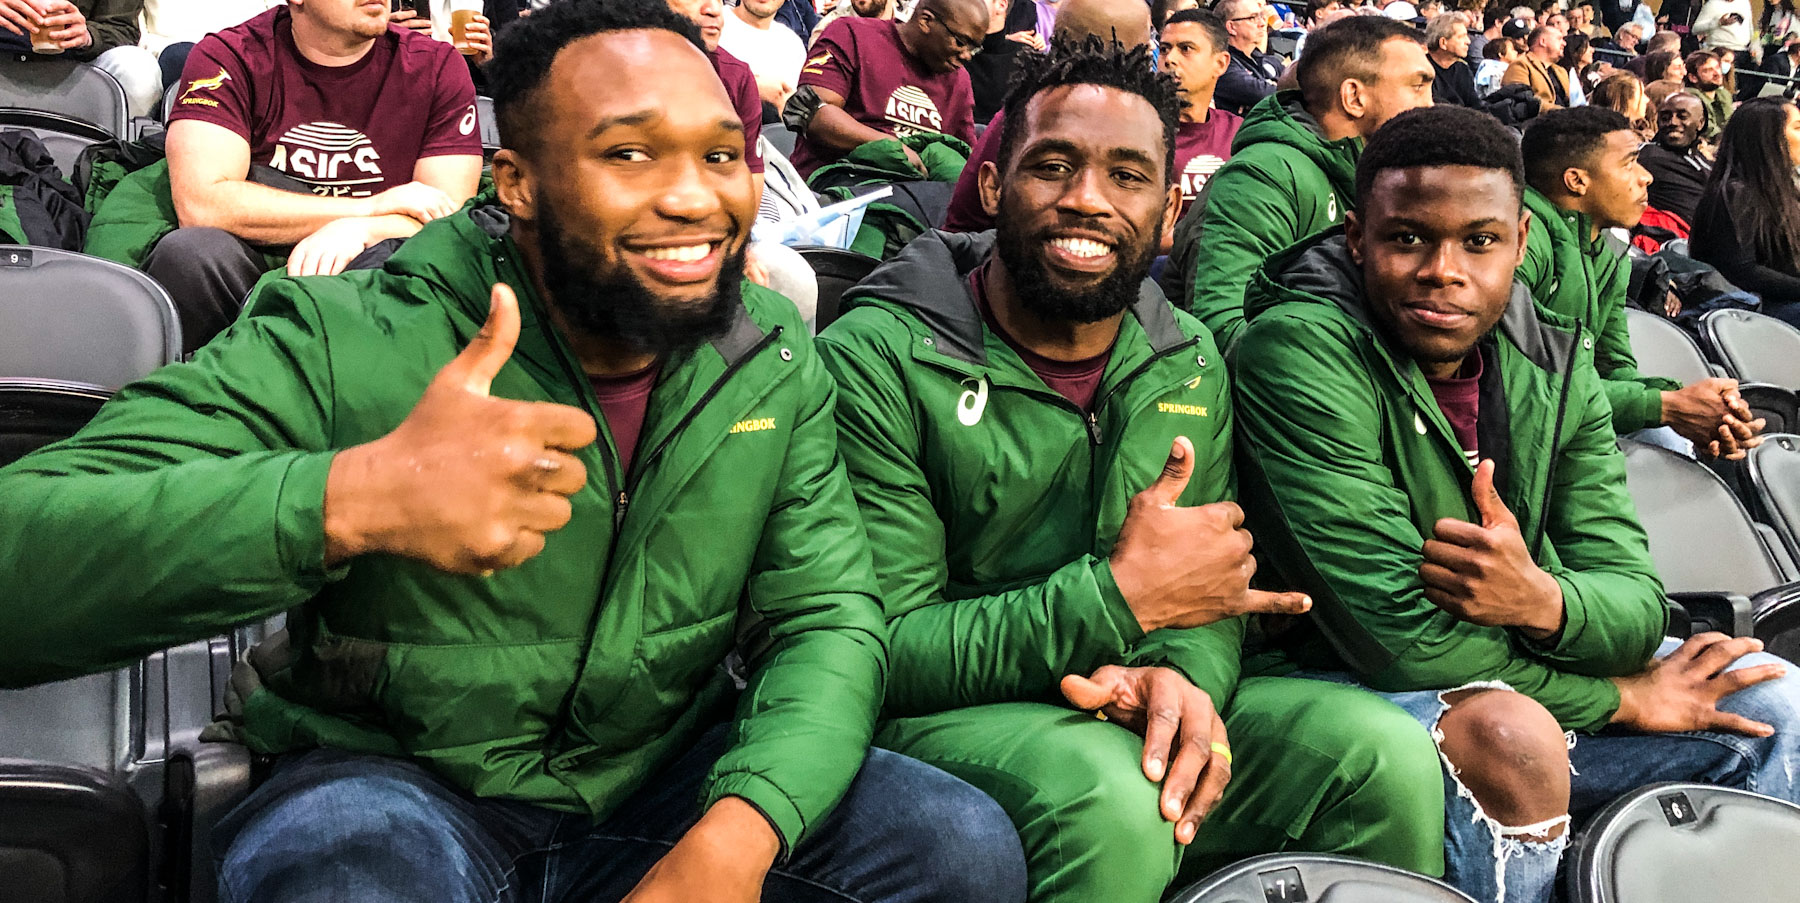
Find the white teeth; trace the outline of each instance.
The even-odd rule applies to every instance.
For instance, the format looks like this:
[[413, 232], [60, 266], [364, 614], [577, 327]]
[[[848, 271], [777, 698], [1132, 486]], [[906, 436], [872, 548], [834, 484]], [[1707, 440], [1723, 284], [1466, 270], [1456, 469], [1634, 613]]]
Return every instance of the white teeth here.
[[706, 243], [690, 246], [649, 249], [644, 252], [645, 256], [653, 260], [684, 262], [694, 262], [705, 258], [711, 252], [711, 245]]
[[1060, 249], [1077, 257], [1090, 258], [1103, 256], [1111, 253], [1112, 249], [1109, 245], [1089, 239], [1073, 238], [1060, 238], [1052, 240], [1051, 244]]

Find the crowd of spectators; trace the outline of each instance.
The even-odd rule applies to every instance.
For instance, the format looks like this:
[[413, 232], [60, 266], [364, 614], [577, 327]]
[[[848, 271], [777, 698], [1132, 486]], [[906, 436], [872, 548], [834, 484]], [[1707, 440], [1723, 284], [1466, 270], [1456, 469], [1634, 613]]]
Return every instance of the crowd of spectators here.
[[[1765, 426], [1724, 377], [1685, 384], [1640, 373], [1624, 321], [1646, 222], [1774, 315], [1800, 326], [1800, 18], [1790, 1], [1641, 4], [1155, 0], [487, 0], [468, 16], [440, 0], [0, 0], [0, 52], [88, 61], [117, 77], [136, 116], [168, 116], [153, 155], [98, 202], [88, 251], [143, 269], [175, 300], [187, 358], [122, 391], [83, 432], [0, 471], [0, 613], [23, 624], [0, 686], [64, 678], [287, 610], [289, 630], [242, 661], [221, 731], [278, 763], [217, 834], [221, 881], [237, 899], [497, 899], [526, 877], [553, 899], [1142, 901], [1233, 860], [1288, 848], [1354, 855], [1441, 877], [1482, 901], [1550, 901], [1572, 824], [1647, 782], [1701, 779], [1800, 802], [1800, 676], [1750, 638], [1665, 639], [1666, 609], [1615, 441], [1629, 435], [1705, 460], [1743, 459]], [[846, 175], [941, 197], [813, 339], [810, 308], [787, 291], [792, 252], [750, 234], [782, 220], [762, 200]]]

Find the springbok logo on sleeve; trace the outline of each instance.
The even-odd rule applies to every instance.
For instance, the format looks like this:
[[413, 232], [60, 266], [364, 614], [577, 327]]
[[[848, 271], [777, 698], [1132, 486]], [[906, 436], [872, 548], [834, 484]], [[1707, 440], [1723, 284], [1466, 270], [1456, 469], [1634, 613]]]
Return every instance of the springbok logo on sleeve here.
[[964, 379], [961, 384], [965, 390], [958, 399], [957, 412], [959, 422], [965, 426], [973, 426], [979, 423], [983, 415], [988, 398], [989, 384], [985, 376]]
[[211, 98], [193, 96], [198, 91], [216, 91], [232, 78], [222, 66], [217, 75], [212, 77], [192, 80], [181, 96], [179, 103], [184, 105], [189, 104], [218, 107], [218, 101]]
[[903, 138], [922, 133], [939, 133], [943, 131], [941, 114], [930, 97], [922, 90], [909, 84], [895, 90], [886, 102], [885, 117], [893, 126], [894, 136]]

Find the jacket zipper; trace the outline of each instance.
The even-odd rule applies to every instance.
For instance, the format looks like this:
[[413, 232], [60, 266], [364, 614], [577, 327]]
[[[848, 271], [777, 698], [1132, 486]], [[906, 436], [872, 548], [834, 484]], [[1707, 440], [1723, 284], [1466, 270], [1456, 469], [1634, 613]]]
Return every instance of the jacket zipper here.
[[1085, 412], [1085, 420], [1091, 444], [1096, 447], [1102, 444], [1104, 437], [1097, 415], [1106, 405], [1117, 391], [1137, 378], [1162, 359], [1177, 354], [1198, 344], [1198, 338], [1189, 338], [1185, 342], [1153, 354], [1139, 365], [1107, 389], [1098, 402], [1089, 411]]
[[615, 511], [615, 531], [618, 523], [622, 521], [630, 500], [630, 493], [635, 490], [649, 464], [659, 457], [712, 400], [730, 379], [752, 359], [778, 340], [784, 328], [777, 325], [745, 354], [729, 364], [724, 372], [715, 380], [675, 426], [647, 455], [635, 457], [630, 472], [627, 476], [626, 487], [618, 493]]
[[[626, 502], [626, 496], [614, 474], [618, 464], [616, 455], [605, 438], [605, 434], [600, 434], [596, 441], [605, 466], [606, 480], [609, 494], [614, 500], [614, 540], [616, 544], [617, 528], [623, 517], [623, 508]], [[604, 413], [598, 409], [597, 402], [591, 401], [589, 393], [581, 390], [586, 377], [573, 368], [562, 348], [556, 347], [558, 362], [580, 397], [584, 408], [595, 420], [598, 425], [604, 425]]]
[[1535, 550], [1540, 547], [1547, 531], [1547, 519], [1545, 514], [1549, 509], [1558, 459], [1557, 452], [1560, 442], [1574, 367], [1577, 355], [1573, 348], [1581, 343], [1583, 324], [1577, 320], [1569, 357], [1565, 364], [1550, 448], [1551, 458], [1546, 474], [1541, 503], [1536, 513], [1537, 522], [1536, 539], [1529, 548]]

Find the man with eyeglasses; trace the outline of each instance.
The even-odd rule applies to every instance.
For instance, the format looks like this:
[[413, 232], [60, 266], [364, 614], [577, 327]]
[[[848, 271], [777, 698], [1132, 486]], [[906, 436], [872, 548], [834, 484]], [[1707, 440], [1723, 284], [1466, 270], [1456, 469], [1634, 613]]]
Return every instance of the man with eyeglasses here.
[[1268, 34], [1268, 15], [1263, 0], [1224, 0], [1215, 8], [1224, 21], [1229, 40], [1230, 66], [1220, 79], [1214, 97], [1214, 106], [1241, 116], [1258, 101], [1274, 93], [1277, 81], [1285, 68], [1280, 57], [1266, 53]]
[[[799, 80], [799, 106], [809, 109], [791, 161], [801, 174], [806, 175], [869, 142], [924, 133], [941, 133], [974, 143], [973, 94], [965, 64], [977, 53], [988, 29], [989, 11], [985, 0], [922, 0], [911, 18], [904, 23], [871, 18], [842, 18], [828, 26], [810, 50]], [[916, 153], [908, 147], [905, 154], [916, 169], [925, 170]]]

